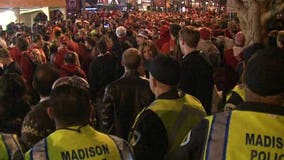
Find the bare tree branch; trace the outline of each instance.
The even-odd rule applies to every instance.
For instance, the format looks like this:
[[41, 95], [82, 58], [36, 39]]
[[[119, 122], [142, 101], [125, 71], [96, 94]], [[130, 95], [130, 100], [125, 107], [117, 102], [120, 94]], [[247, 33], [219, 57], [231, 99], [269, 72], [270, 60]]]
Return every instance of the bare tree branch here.
[[274, 4], [274, 8], [272, 8], [268, 9], [268, 11], [261, 15], [261, 23], [263, 24], [265, 23], [271, 18], [281, 11], [284, 10], [284, 1], [282, 0], [280, 1], [279, 2]]

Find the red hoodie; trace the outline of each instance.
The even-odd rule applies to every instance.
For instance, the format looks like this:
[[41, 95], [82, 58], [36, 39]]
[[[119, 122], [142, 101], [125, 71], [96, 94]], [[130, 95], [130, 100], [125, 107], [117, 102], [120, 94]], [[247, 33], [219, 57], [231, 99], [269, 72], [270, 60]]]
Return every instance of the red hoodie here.
[[71, 76], [76, 75], [81, 77], [85, 79], [87, 79], [87, 77], [85, 73], [81, 68], [74, 64], [65, 64], [63, 65], [62, 66], [60, 72], [60, 76], [62, 77], [67, 76]]
[[160, 40], [159, 38], [156, 42], [157, 47], [161, 50], [163, 45], [167, 42], [171, 41], [170, 40], [170, 36], [169, 29], [167, 25], [165, 25], [161, 27], [160, 30]]

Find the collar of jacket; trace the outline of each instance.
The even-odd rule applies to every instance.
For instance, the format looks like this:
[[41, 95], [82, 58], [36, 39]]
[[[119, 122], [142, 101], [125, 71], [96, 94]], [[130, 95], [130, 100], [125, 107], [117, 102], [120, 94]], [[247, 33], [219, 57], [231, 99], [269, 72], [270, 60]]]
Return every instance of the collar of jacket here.
[[157, 99], [176, 99], [180, 98], [180, 97], [178, 93], [177, 89], [173, 89], [169, 90], [169, 91], [162, 94], [157, 97]]
[[191, 52], [186, 55], [183, 56], [183, 59], [185, 59], [189, 57], [191, 56], [189, 55], [198, 54], [200, 53], [200, 50], [195, 50]]
[[122, 78], [127, 77], [139, 77], [139, 75], [138, 71], [128, 71], [124, 73], [122, 77]]

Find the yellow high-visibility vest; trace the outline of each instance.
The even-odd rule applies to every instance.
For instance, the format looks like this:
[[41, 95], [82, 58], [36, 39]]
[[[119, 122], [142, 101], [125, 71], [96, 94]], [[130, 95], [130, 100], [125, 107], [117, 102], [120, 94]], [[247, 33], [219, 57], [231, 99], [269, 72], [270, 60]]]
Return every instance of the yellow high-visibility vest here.
[[21, 154], [23, 156], [22, 150], [20, 144], [19, 144], [17, 136], [14, 134], [5, 134], [1, 133], [0, 136], [0, 160], [8, 160], [13, 159], [13, 157], [16, 152], [20, 152], [17, 154]]
[[158, 115], [161, 120], [162, 121], [165, 128], [167, 130], [169, 149], [168, 155], [165, 157], [170, 157], [171, 152], [173, 152], [179, 145], [183, 140], [183, 139], [190, 129], [192, 129], [194, 125], [196, 125], [206, 114], [206, 113], [200, 101], [194, 97], [190, 95], [186, 94], [186, 95], [178, 99], [158, 99], [153, 102], [148, 108]]
[[81, 131], [69, 130], [78, 128], [78, 126], [74, 127], [68, 127], [68, 129], [61, 129], [54, 132], [46, 138], [42, 140], [38, 143], [30, 150], [26, 154], [25, 159], [28, 160], [49, 160], [47, 159], [54, 160], [72, 160], [76, 159], [81, 160], [101, 160], [105, 159], [110, 160], [120, 160], [121, 158], [119, 151], [113, 139], [109, 136], [105, 134], [99, 132], [95, 130], [90, 126], [86, 125], [79, 130]]
[[250, 111], [243, 111], [236, 110], [229, 112], [219, 113], [213, 116], [205, 117], [209, 121], [209, 125], [207, 137], [203, 155], [203, 160], [284, 160], [284, 116], [258, 112]]

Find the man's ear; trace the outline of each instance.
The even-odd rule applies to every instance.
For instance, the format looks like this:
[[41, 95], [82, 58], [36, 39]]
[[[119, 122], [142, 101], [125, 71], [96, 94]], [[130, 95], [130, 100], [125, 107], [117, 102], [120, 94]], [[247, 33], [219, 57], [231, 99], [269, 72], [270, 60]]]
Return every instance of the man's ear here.
[[181, 39], [181, 40], [182, 45], [186, 44], [185, 43], [184, 39]]
[[47, 113], [50, 119], [53, 120], [54, 118], [54, 109], [52, 107], [48, 107], [47, 109]]

